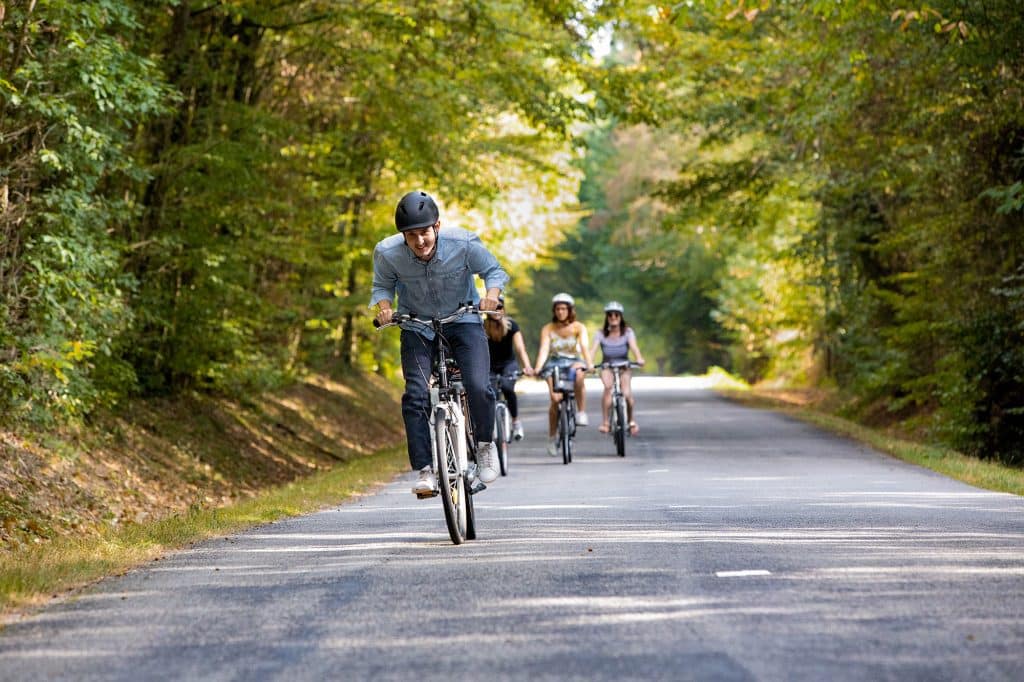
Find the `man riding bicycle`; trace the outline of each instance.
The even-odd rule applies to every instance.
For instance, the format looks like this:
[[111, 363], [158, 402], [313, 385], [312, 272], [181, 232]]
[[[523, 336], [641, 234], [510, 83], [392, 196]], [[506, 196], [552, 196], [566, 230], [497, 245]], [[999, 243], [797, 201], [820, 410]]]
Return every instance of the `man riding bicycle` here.
[[[395, 223], [398, 233], [378, 242], [373, 253], [374, 270], [370, 306], [377, 306], [376, 320], [380, 324], [390, 323], [393, 314], [392, 303], [397, 293], [398, 313], [440, 317], [450, 314], [465, 303], [477, 303], [481, 311], [495, 311], [498, 306], [498, 299], [509, 277], [475, 234], [459, 228], [449, 227], [442, 232], [438, 208], [433, 198], [420, 190], [403, 195], [396, 208]], [[412, 491], [417, 494], [436, 490], [436, 477], [431, 469], [432, 457], [429, 418], [429, 382], [432, 371], [433, 345], [442, 341], [427, 326], [412, 321], [401, 324], [401, 358], [405, 384], [402, 406], [410, 463], [420, 473]], [[494, 443], [479, 439], [492, 437], [495, 401], [490, 391], [488, 346], [479, 315], [473, 313], [447, 325], [442, 329], [443, 342], [448, 344], [460, 370], [477, 439], [476, 450], [477, 475], [483, 483], [492, 483], [498, 476], [497, 452]], [[480, 299], [474, 284], [474, 275], [480, 275], [486, 285], [486, 295]]]

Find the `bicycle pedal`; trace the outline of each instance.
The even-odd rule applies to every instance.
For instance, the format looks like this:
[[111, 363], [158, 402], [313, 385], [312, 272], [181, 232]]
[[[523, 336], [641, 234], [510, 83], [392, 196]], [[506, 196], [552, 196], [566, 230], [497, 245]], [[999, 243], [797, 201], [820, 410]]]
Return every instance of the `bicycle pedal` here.
[[418, 499], [426, 499], [430, 498], [435, 497], [439, 494], [440, 491], [434, 490], [427, 492], [417, 492], [416, 495]]
[[474, 495], [486, 489], [488, 487], [481, 481], [477, 480], [474, 485], [469, 488], [469, 494]]

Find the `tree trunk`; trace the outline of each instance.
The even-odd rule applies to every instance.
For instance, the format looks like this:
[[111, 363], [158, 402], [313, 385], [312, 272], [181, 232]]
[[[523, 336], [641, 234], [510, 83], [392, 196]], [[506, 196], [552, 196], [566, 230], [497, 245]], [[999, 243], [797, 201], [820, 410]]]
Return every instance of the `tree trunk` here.
[[[342, 364], [350, 368], [354, 363], [356, 336], [354, 326], [354, 313], [349, 310], [343, 314], [341, 339], [339, 345], [339, 354]], [[359, 236], [362, 215], [368, 193], [364, 187], [364, 194], [350, 202], [349, 211], [351, 218], [344, 231], [343, 237], [346, 241], [353, 242], [357, 240]], [[350, 262], [346, 276], [346, 287], [349, 297], [353, 295], [357, 281], [355, 264]]]

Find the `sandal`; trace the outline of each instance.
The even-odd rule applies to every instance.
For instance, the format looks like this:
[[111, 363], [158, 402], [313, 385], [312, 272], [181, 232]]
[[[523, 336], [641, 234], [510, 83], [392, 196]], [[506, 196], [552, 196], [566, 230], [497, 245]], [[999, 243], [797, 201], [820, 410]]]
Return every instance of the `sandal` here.
[[610, 429], [609, 424], [607, 423], [602, 423], [599, 427], [599, 432], [604, 433], [608, 433]]
[[635, 435], [639, 432], [638, 426], [635, 421], [629, 423], [630, 433], [631, 435]]

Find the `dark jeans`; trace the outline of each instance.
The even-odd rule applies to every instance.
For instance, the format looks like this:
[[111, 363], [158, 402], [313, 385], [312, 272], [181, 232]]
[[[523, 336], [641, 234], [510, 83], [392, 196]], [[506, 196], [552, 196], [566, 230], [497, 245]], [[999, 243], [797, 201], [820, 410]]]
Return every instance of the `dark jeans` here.
[[516, 379], [507, 376], [520, 370], [518, 362], [514, 359], [507, 362], [503, 367], [491, 367], [491, 373], [500, 376], [499, 387], [503, 395], [508, 406], [510, 416], [515, 420], [518, 416], [518, 407], [515, 389]]
[[[432, 464], [431, 447], [429, 382], [435, 343], [441, 342], [439, 338], [430, 341], [413, 331], [401, 330], [401, 357], [405, 383], [405, 392], [402, 398], [402, 412], [406, 430], [410, 465], [417, 470]], [[489, 387], [489, 352], [486, 335], [481, 325], [472, 323], [452, 323], [443, 327], [442, 334], [461, 371], [463, 384], [466, 390], [476, 442], [489, 442], [492, 436], [494, 413], [494, 400]]]

